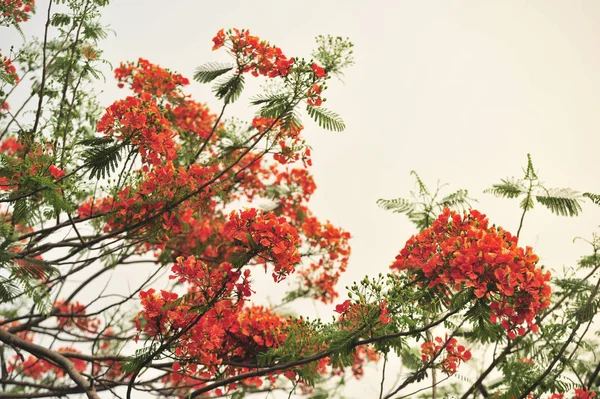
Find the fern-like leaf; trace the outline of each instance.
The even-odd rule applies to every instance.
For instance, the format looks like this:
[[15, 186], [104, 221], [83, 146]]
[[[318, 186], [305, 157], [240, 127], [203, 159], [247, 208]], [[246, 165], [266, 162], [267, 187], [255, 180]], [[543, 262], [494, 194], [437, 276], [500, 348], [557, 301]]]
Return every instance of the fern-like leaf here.
[[200, 83], [209, 83], [218, 77], [232, 70], [233, 68], [232, 64], [217, 63], [211, 62], [197, 67], [197, 68], [193, 76], [194, 80]]
[[136, 350], [135, 354], [127, 358], [121, 362], [121, 368], [124, 372], [129, 373], [136, 372], [140, 370], [145, 362], [151, 357], [155, 350], [155, 345], [153, 345]]
[[502, 183], [493, 185], [492, 188], [484, 190], [484, 193], [488, 193], [492, 194], [497, 197], [512, 198], [516, 198], [527, 191], [525, 187], [518, 181], [512, 178], [507, 179], [502, 179]]
[[215, 94], [219, 99], [224, 100], [225, 104], [230, 104], [238, 99], [244, 87], [244, 79], [243, 75], [236, 74], [230, 78], [223, 80], [216, 85], [214, 89]]
[[14, 204], [12, 214], [13, 222], [16, 224], [25, 224], [31, 218], [32, 214], [31, 205], [29, 199], [24, 198], [17, 200]]
[[578, 192], [568, 189], [552, 189], [547, 191], [547, 195], [539, 195], [535, 197], [538, 203], [548, 208], [552, 212], [561, 216], [577, 216], [582, 209], [580, 204], [581, 196]]
[[108, 144], [112, 141], [105, 141], [104, 143], [100, 142], [90, 147], [84, 152], [84, 156], [86, 164], [89, 165], [90, 174], [90, 178], [96, 176], [100, 178], [104, 178], [111, 173], [115, 171], [122, 158], [121, 154], [125, 147], [122, 143]]
[[289, 110], [286, 110], [283, 115], [280, 116], [281, 122], [281, 128], [286, 131], [296, 131], [302, 127], [302, 123], [299, 114], [293, 109]]
[[415, 170], [411, 170], [410, 175], [414, 176], [416, 180], [419, 187], [420, 196], [421, 195], [431, 196], [430, 195], [430, 193], [427, 187], [421, 179], [417, 172]]
[[397, 198], [391, 200], [383, 199], [379, 199], [376, 201], [377, 205], [386, 210], [390, 210], [394, 213], [412, 213], [415, 208], [415, 204], [409, 200], [402, 198]]
[[600, 205], [600, 194], [595, 194], [587, 192], [583, 194], [583, 196], [588, 198], [589, 199], [594, 203], [597, 205]]
[[310, 117], [317, 122], [320, 127], [325, 129], [339, 132], [345, 130], [345, 125], [343, 121], [339, 115], [334, 112], [328, 110], [321, 107], [317, 107], [308, 105], [306, 109]]
[[468, 197], [468, 190], [459, 189], [455, 192], [444, 197], [438, 204], [441, 208], [448, 207], [452, 209], [457, 209], [463, 211], [471, 207], [469, 200], [470, 201], [476, 201], [473, 199]]
[[263, 105], [258, 112], [259, 115], [268, 118], [279, 118], [290, 109], [290, 93], [279, 93], [277, 94], [266, 94], [259, 95], [251, 99], [251, 104], [254, 105]]
[[527, 154], [528, 161], [527, 168], [525, 171], [525, 179], [532, 180], [537, 180], [538, 178], [535, 172], [534, 167], [532, 161], [531, 155]]
[[0, 280], [0, 303], [12, 302], [15, 297], [20, 294], [20, 290], [18, 286], [12, 281], [2, 277]]

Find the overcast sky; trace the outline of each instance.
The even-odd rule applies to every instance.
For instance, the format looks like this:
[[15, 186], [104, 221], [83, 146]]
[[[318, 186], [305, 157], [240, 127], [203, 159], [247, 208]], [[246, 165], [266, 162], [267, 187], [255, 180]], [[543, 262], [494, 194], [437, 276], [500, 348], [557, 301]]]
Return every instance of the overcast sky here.
[[[481, 192], [505, 176], [521, 176], [528, 152], [547, 187], [568, 187], [581, 191], [600, 193], [597, 155], [600, 148], [600, 1], [344, 1], [192, 1], [125, 0], [113, 1], [104, 14], [105, 20], [117, 34], [104, 42], [104, 58], [115, 64], [142, 57], [190, 77], [196, 67], [207, 61], [228, 59], [223, 52], [211, 52], [212, 38], [220, 28], [249, 28], [252, 33], [281, 47], [287, 56], [310, 56], [316, 34], [347, 36], [355, 43], [356, 65], [347, 71], [343, 83], [331, 81], [326, 106], [342, 115], [348, 128], [343, 133], [324, 132], [307, 120], [306, 136], [313, 148], [313, 172], [318, 186], [311, 205], [317, 215], [352, 232], [352, 258], [341, 287], [370, 274], [384, 272], [414, 230], [404, 217], [378, 209], [376, 199], [405, 196], [416, 187], [409, 173], [414, 168], [431, 187], [439, 180], [453, 189], [464, 188], [480, 201], [475, 206], [494, 222], [516, 233], [520, 214], [517, 201], [495, 199]], [[570, 265], [588, 250], [583, 242], [572, 242], [575, 236], [587, 237], [600, 230], [600, 207], [587, 203], [579, 219], [560, 218], [539, 207], [526, 217], [520, 243], [533, 246], [545, 265], [557, 270]], [[105, 106], [126, 94], [109, 75], [101, 100]], [[219, 108], [209, 89], [194, 82], [188, 90], [198, 100], [208, 102], [215, 111]], [[246, 101], [242, 98], [227, 116], [250, 116]], [[360, 385], [366, 396], [371, 396], [380, 381], [371, 378]], [[266, 281], [259, 283], [271, 292], [279, 288]], [[297, 310], [315, 313], [313, 305]], [[329, 313], [320, 308], [320, 315], [329, 317]], [[40, 15], [46, 3], [39, 1]], [[0, 37], [0, 48], [7, 46]]]

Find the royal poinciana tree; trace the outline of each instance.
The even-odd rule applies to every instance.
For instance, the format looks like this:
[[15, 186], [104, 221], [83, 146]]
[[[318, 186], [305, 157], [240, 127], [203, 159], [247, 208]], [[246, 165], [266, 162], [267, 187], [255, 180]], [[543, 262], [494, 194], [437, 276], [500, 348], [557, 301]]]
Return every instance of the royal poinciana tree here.
[[[340, 131], [345, 127], [339, 116], [323, 107], [327, 81], [352, 64], [352, 43], [342, 38], [319, 37], [312, 58], [289, 57], [279, 48], [243, 29], [220, 30], [213, 39], [213, 49], [231, 55], [231, 63], [208, 63], [197, 68], [194, 81], [212, 84], [222, 107], [216, 112], [187, 95], [188, 78], [143, 59], [121, 63], [107, 82], [123, 88], [123, 97], [102, 110], [92, 89], [103, 82], [101, 42], [105, 35], [100, 13], [107, 0], [75, 0], [44, 3], [44, 38], [29, 41], [21, 48], [3, 48], [0, 59], [0, 293], [2, 317], [0, 324], [0, 398], [86, 397], [238, 397], [275, 391], [318, 398], [342, 396], [345, 377], [362, 378], [366, 362], [382, 362], [380, 398], [416, 397], [593, 398], [600, 382], [594, 321], [600, 301], [600, 240], [590, 240], [592, 250], [569, 275], [554, 276], [544, 269], [533, 249], [517, 242], [525, 216], [537, 202], [558, 215], [577, 216], [585, 202], [600, 204], [600, 195], [544, 187], [529, 158], [523, 179], [504, 179], [488, 191], [506, 198], [521, 198], [520, 224], [515, 234], [491, 224], [483, 213], [470, 209], [472, 201], [464, 189], [447, 195], [430, 191], [416, 174], [418, 190], [409, 199], [379, 200], [381, 207], [407, 215], [418, 229], [391, 263], [391, 273], [364, 279], [341, 294], [337, 282], [348, 265], [350, 233], [314, 216], [307, 204], [316, 187], [310, 172], [310, 147], [303, 138], [302, 118], [312, 118], [324, 129]], [[330, 322], [282, 314], [281, 307], [256, 306], [252, 275], [269, 272], [274, 287], [289, 290], [283, 300], [288, 305], [304, 297], [321, 302], [338, 312]], [[19, 29], [35, 10], [34, 0], [1, 0], [0, 30]], [[256, 117], [246, 122], [228, 115], [229, 105], [240, 98], [246, 79], [262, 79], [265, 93], [248, 99]], [[151, 275], [123, 293], [89, 295], [106, 275], [138, 276], [151, 267]], [[494, 356], [471, 358], [489, 348]], [[385, 367], [401, 363], [401, 373]], [[11, 101], [24, 86], [22, 100]]]

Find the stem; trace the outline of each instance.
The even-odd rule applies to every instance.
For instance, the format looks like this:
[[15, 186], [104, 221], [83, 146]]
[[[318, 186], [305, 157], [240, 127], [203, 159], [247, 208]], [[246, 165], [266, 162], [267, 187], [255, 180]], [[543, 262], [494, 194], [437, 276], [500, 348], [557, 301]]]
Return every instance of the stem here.
[[385, 377], [387, 361], [388, 361], [387, 352], [384, 356], [383, 368], [382, 372], [382, 376], [380, 386], [380, 390], [379, 399], [381, 399], [383, 398], [383, 394]]
[[3, 329], [0, 329], [0, 341], [12, 346], [20, 348], [32, 354], [37, 357], [47, 359], [59, 365], [84, 392], [89, 399], [100, 399], [91, 383], [76, 370], [74, 364], [68, 359], [57, 352], [51, 350], [27, 341], [16, 336]]
[[50, 25], [51, 19], [51, 12], [52, 0], [49, 1], [47, 16], [47, 20], [45, 26], [44, 38], [43, 49], [42, 53], [43, 61], [42, 77], [39, 95], [39, 99], [34, 124], [31, 133], [33, 143], [33, 136], [37, 129], [41, 115], [45, 84], [46, 80], [46, 53], [48, 37], [48, 30]]
[[524, 218], [527, 211], [529, 207], [529, 201], [531, 200], [531, 196], [533, 184], [533, 181], [530, 177], [529, 182], [529, 186], [526, 199], [524, 209], [523, 207], [523, 212], [521, 216], [519, 225], [516, 236], [519, 237], [521, 229], [522, 229]]
[[[521, 394], [520, 399], [526, 398], [528, 394], [537, 388], [541, 383], [550, 373], [556, 364], [563, 355], [566, 350], [568, 346], [573, 340], [579, 328], [583, 322], [581, 313], [576, 324], [573, 328], [571, 333], [568, 339], [564, 343], [558, 353], [554, 358], [550, 364], [542, 374], [538, 377], [534, 383], [533, 383]], [[585, 308], [589, 306], [597, 294], [600, 287], [600, 279], [599, 279], [594, 289], [583, 308]]]

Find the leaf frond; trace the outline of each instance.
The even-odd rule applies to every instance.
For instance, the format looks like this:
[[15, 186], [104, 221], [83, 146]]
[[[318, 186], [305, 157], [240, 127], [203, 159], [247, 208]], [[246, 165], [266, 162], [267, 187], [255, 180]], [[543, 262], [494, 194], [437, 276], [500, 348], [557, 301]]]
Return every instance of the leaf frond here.
[[339, 115], [333, 112], [321, 107], [317, 107], [308, 105], [306, 109], [308, 114], [312, 119], [316, 121], [319, 126], [324, 129], [338, 132], [342, 131], [346, 128], [345, 124]]

